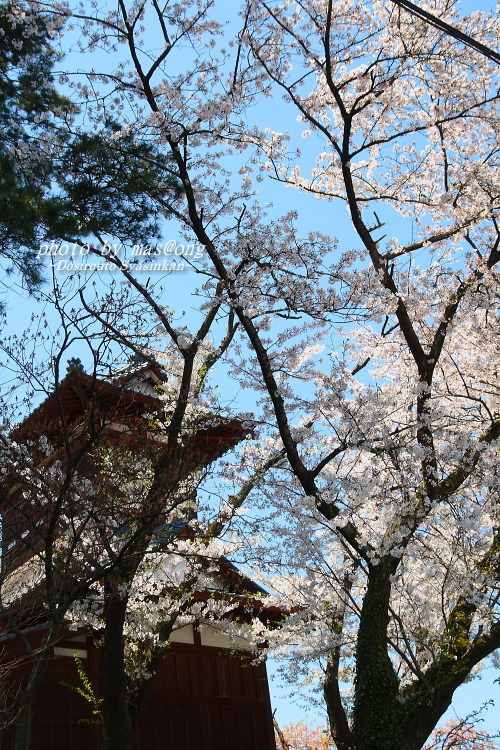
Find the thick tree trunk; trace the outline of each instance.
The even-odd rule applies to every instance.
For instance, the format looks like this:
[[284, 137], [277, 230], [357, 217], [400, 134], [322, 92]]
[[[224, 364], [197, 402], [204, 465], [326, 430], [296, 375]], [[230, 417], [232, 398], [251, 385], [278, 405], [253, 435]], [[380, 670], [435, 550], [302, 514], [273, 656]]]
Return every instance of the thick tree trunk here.
[[14, 750], [29, 750], [31, 733], [32, 707], [32, 699], [26, 699], [20, 706], [14, 721]]
[[370, 567], [367, 590], [364, 598], [359, 625], [357, 644], [355, 698], [353, 721], [353, 732], [354, 746], [356, 750], [404, 750], [406, 746], [404, 739], [404, 728], [401, 724], [401, 716], [397, 700], [398, 688], [398, 681], [388, 654], [387, 631], [389, 621], [390, 577], [394, 561], [390, 560], [380, 560], [379, 565]]
[[102, 651], [103, 689], [103, 729], [102, 750], [130, 750], [132, 738], [132, 725], [128, 708], [127, 691], [127, 681], [124, 662], [124, 645], [123, 630], [127, 605], [127, 600], [114, 593], [108, 596], [106, 604], [106, 622], [104, 639]]

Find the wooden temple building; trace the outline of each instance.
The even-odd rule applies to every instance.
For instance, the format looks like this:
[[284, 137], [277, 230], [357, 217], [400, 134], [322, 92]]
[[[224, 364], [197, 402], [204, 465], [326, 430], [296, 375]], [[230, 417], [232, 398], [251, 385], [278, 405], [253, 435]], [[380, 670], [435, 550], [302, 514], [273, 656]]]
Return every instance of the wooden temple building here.
[[[202, 620], [173, 631], [171, 641], [144, 705], [134, 732], [133, 750], [274, 750], [275, 746], [265, 662], [255, 663], [243, 640], [227, 636], [222, 629]], [[78, 686], [80, 682], [75, 655], [79, 658], [96, 696], [100, 694], [102, 660], [92, 632], [65, 629], [55, 646], [33, 705], [30, 750], [100, 750], [101, 725], [92, 722], [92, 705], [68, 685]], [[110, 378], [99, 380], [86, 374], [78, 367], [71, 370], [56, 390], [17, 430], [16, 437], [19, 443], [47, 430], [54, 438], [64, 419], [68, 434], [80, 435], [83, 416], [93, 409], [95, 414], [106, 414], [107, 432], [104, 439], [119, 440], [123, 424], [159, 409], [159, 402], [155, 389], [164, 377], [160, 369], [147, 363], [136, 363]], [[28, 545], [30, 509], [21, 499], [14, 480], [6, 480], [0, 496], [0, 511], [2, 515], [2, 589], [3, 607], [10, 597], [12, 605], [28, 600], [26, 626], [17, 623], [23, 635], [35, 649], [48, 626], [42, 608], [37, 609], [36, 588], [23, 586], [23, 580], [37, 556], [36, 544]], [[249, 603], [265, 612], [263, 589], [238, 572], [228, 561], [222, 560], [217, 573], [206, 576], [206, 589], [226, 598], [229, 616], [236, 617], [248, 612]], [[244, 432], [240, 421], [231, 419], [200, 429], [193, 435], [189, 449], [199, 463], [209, 464], [242, 439]], [[28, 674], [30, 668], [22, 640], [0, 622], [0, 661], [11, 665], [5, 679], [12, 688], [12, 696]], [[13, 750], [13, 733], [7, 728], [0, 732], [0, 750]], [[277, 614], [269, 610], [264, 616], [277, 618]], [[36, 528], [37, 518], [32, 517], [32, 527]]]

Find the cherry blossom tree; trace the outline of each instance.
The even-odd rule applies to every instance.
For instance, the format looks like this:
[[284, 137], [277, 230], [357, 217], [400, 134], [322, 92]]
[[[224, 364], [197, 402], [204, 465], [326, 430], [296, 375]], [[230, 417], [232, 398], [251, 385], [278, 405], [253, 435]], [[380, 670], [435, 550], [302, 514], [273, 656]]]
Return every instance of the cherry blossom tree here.
[[332, 746], [328, 732], [324, 726], [311, 727], [305, 721], [301, 721], [287, 725], [281, 730], [275, 722], [275, 729], [277, 750], [329, 750]]
[[[201, 330], [187, 372], [177, 348], [163, 348], [164, 367], [159, 366], [148, 348], [142, 350], [142, 358], [116, 369], [116, 353], [109, 338], [103, 337], [97, 320], [84, 309], [76, 316], [71, 298], [60, 305], [60, 331], [26, 334], [21, 348], [17, 336], [3, 342], [3, 353], [46, 399], [17, 427], [4, 426], [1, 459], [4, 496], [10, 498], [3, 508], [3, 550], [0, 608], [3, 635], [18, 638], [30, 669], [5, 711], [6, 722], [15, 730], [15, 748], [29, 748], [32, 704], [63, 626], [87, 627], [102, 638], [103, 670], [103, 747], [129, 747], [133, 726], [168, 644], [172, 630], [199, 620], [216, 621], [231, 608], [222, 597], [204, 599], [197, 596], [207, 575], [217, 575], [222, 555], [233, 547], [214, 540], [214, 531], [220, 532], [232, 515], [226, 503], [204, 509], [196, 502], [196, 489], [206, 478], [209, 463], [234, 446], [245, 436], [248, 426], [226, 414], [204, 382], [217, 357], [217, 350], [205, 343]], [[144, 326], [143, 310], [126, 290], [100, 307], [109, 325], [113, 312], [128, 324], [128, 342], [134, 347], [134, 326]], [[77, 341], [94, 363], [93, 372], [71, 371], [63, 378], [60, 371], [61, 362]], [[134, 392], [134, 378], [150, 365], [159, 373], [157, 390], [150, 395]], [[36, 365], [32, 349], [54, 352], [48, 363]], [[25, 630], [39, 625], [42, 642], [31, 642]], [[82, 395], [75, 414], [70, 389]], [[13, 667], [8, 652], [4, 668]]]
[[[110, 8], [62, 5], [51, 8], [82, 29], [82, 61], [91, 59], [86, 82], [78, 81], [78, 93], [101, 133], [109, 111], [119, 113], [122, 126], [114, 140], [136, 131], [164, 155], [179, 189], [154, 199], [183, 241], [204, 247], [201, 259], [189, 256], [192, 273], [196, 326], [166, 308], [175, 275], [145, 282], [132, 245], [111, 248], [98, 230], [85, 248], [108, 261], [148, 311], [147, 322], [162, 329], [176, 358], [179, 390], [169, 429], [174, 457], [185, 413], [209, 364], [225, 355], [240, 387], [258, 394], [259, 440], [244, 447], [226, 490], [229, 512], [250, 501], [256, 516], [234, 526], [255, 539], [248, 555], [291, 617], [278, 636], [269, 632], [268, 642], [284, 655], [290, 681], [318, 679], [327, 709], [332, 738], [339, 750], [421, 750], [457, 690], [500, 645], [498, 601], [498, 439], [500, 435], [498, 372], [498, 261], [498, 73], [484, 57], [391, 4], [354, 0], [248, 1], [226, 32], [210, 2], [125, 4]], [[255, 189], [268, 179], [293, 202], [293, 187], [314, 199], [314, 227], [293, 210], [280, 217], [255, 202]], [[119, 306], [110, 315], [81, 282], [81, 303], [116, 343], [137, 348], [139, 328], [122, 327]], [[498, 36], [498, 18], [480, 13], [461, 18], [453, 4], [435, 1], [433, 12], [493, 47]], [[352, 232], [344, 243], [317, 231], [340, 227], [342, 204], [347, 208]], [[101, 48], [114, 53], [114, 70], [96, 70], [89, 54]], [[271, 96], [286, 99], [272, 114], [276, 129], [261, 127]], [[211, 331], [218, 338], [197, 370], [195, 362]], [[166, 251], [160, 243], [142, 251], [147, 262]], [[213, 535], [222, 528], [219, 518], [208, 528]], [[303, 137], [295, 144], [297, 117]], [[116, 604], [123, 614], [127, 604], [118, 596]]]
[[[352, 332], [330, 372], [315, 375], [318, 399], [301, 419], [318, 436], [318, 458], [295, 455], [281, 412], [283, 400], [269, 389], [292, 470], [310, 499], [310, 507], [298, 512], [296, 533], [303, 537], [304, 520], [311, 515], [319, 525], [308, 537], [310, 547], [300, 565], [328, 585], [316, 603], [330, 632], [323, 685], [333, 737], [339, 748], [419, 747], [467, 673], [499, 645], [496, 560], [498, 543], [496, 446], [499, 434], [497, 372], [498, 266], [496, 129], [497, 95], [492, 68], [444, 36], [398, 11], [388, 14], [384, 5], [259, 4], [251, 34], [251, 49], [271, 80], [283, 91], [321, 151], [308, 177], [301, 166], [290, 164], [286, 147], [267, 137], [268, 167], [276, 178], [326, 199], [344, 199], [360, 242], [360, 265], [343, 279], [350, 292]], [[342, 665], [353, 672], [353, 701], [348, 711], [341, 697]], [[467, 22], [485, 40], [492, 32], [492, 18], [477, 16]], [[316, 536], [326, 544], [320, 558], [311, 546]], [[390, 228], [395, 212], [410, 221]], [[398, 238], [412, 230], [410, 243]], [[370, 365], [366, 379], [359, 376]]]
[[495, 750], [498, 746], [493, 740], [498, 739], [498, 735], [493, 736], [485, 730], [478, 729], [467, 720], [459, 721], [450, 720], [433, 732], [430, 742], [426, 744], [425, 750], [452, 750], [453, 747], [459, 750]]

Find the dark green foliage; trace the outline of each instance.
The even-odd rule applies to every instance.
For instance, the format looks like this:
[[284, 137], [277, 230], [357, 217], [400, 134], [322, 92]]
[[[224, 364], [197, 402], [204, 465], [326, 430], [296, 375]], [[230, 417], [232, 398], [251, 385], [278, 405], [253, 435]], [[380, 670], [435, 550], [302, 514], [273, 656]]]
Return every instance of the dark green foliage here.
[[158, 207], [154, 200], [177, 191], [175, 179], [171, 176], [167, 159], [155, 151], [151, 145], [138, 141], [135, 136], [109, 119], [104, 128], [97, 134], [79, 134], [67, 147], [58, 169], [59, 176], [58, 181], [72, 213], [78, 220], [78, 234], [84, 236], [89, 233], [110, 234], [118, 237], [122, 240], [143, 241], [158, 232], [157, 220]]
[[72, 111], [72, 104], [55, 90], [51, 73], [56, 55], [48, 43], [48, 31], [45, 21], [40, 18], [36, 20], [23, 15], [19, 7], [14, 11], [10, 4], [2, 4], [0, 10], [0, 255], [8, 261], [7, 271], [17, 266], [30, 290], [36, 289], [42, 279], [41, 261], [36, 258], [37, 246], [48, 233], [44, 230], [53, 218], [59, 216], [61, 200], [49, 195], [52, 176], [52, 164], [43, 154], [46, 137], [54, 127], [53, 118], [45, 119], [47, 114], [55, 111], [63, 114]]
[[4, 271], [19, 270], [29, 291], [35, 291], [43, 279], [43, 261], [36, 257], [40, 244], [48, 240], [76, 240], [96, 236], [113, 236], [120, 240], [145, 241], [158, 232], [159, 199], [175, 196], [178, 182], [172, 177], [169, 163], [148, 144], [110, 120], [98, 132], [86, 133], [71, 125], [78, 109], [56, 91], [52, 74], [56, 55], [49, 43], [51, 19], [24, 15], [9, 4], [0, 4], [0, 260], [5, 260]]

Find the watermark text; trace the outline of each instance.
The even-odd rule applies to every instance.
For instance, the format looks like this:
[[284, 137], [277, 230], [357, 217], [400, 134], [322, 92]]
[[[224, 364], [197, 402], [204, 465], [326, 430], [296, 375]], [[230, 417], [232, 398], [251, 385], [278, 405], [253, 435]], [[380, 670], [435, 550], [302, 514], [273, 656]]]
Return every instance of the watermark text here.
[[137, 243], [131, 246], [126, 246], [121, 243], [105, 243], [96, 248], [89, 244], [59, 242], [41, 243], [36, 258], [50, 257], [54, 269], [58, 271], [114, 271], [118, 269], [137, 271], [181, 271], [188, 267], [190, 261], [198, 260], [203, 257], [205, 249], [203, 245], [195, 243], [180, 243], [175, 240], [169, 240], [163, 243]]

